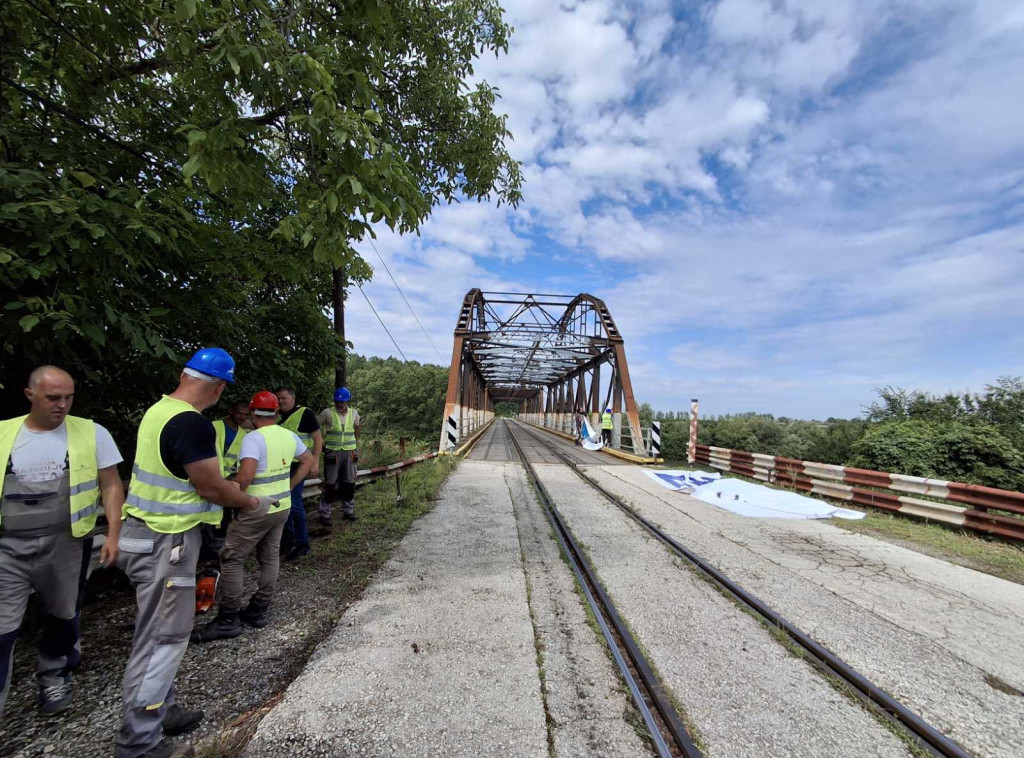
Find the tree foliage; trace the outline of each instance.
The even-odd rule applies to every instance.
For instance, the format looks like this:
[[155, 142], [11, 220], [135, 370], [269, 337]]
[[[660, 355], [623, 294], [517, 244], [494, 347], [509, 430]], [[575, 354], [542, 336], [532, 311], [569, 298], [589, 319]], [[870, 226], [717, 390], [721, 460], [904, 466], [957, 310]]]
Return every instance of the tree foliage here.
[[413, 362], [403, 362], [394, 358], [350, 356], [348, 367], [348, 385], [353, 393], [353, 406], [359, 410], [364, 433], [373, 436], [388, 434], [408, 437], [435, 443], [440, 431], [448, 378], [448, 367]]
[[400, 231], [414, 231], [437, 202], [496, 195], [499, 202], [519, 201], [520, 166], [507, 155], [505, 118], [495, 111], [496, 92], [484, 82], [470, 84], [475, 56], [503, 52], [510, 31], [495, 0], [408, 1], [160, 0], [58, 2], [54, 0], [10, 0], [0, 5], [0, 294], [0, 330], [4, 348], [1, 410], [6, 416], [21, 409], [19, 394], [28, 370], [42, 362], [58, 362], [80, 379], [76, 412], [116, 413], [125, 423], [173, 383], [184, 356], [199, 346], [217, 344], [234, 353], [245, 382], [303, 384], [333, 365], [341, 349], [327, 321], [331, 268], [342, 267], [351, 282], [372, 275], [351, 245], [380, 222]]

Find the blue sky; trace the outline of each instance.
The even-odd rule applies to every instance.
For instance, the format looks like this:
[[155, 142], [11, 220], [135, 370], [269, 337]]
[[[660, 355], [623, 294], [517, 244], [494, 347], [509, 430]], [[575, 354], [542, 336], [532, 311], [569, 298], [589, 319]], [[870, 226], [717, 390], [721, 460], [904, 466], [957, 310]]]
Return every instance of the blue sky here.
[[[804, 419], [859, 415], [881, 386], [977, 392], [1000, 376], [1024, 373], [1024, 1], [720, 0], [714, 2], [506, 0], [506, 17], [516, 28], [508, 55], [479, 61], [476, 75], [499, 88], [513, 135], [512, 152], [525, 166], [524, 202], [516, 209], [472, 202], [438, 208], [417, 237], [381, 234], [375, 242], [439, 351], [429, 343], [367, 243], [356, 245], [378, 272], [365, 290], [409, 359], [447, 364], [458, 306], [468, 288], [595, 294], [606, 301], [625, 339], [636, 398], [662, 410], [680, 410], [700, 396], [704, 415], [754, 410]], [[361, 354], [397, 354], [361, 296], [349, 298], [347, 332]]]

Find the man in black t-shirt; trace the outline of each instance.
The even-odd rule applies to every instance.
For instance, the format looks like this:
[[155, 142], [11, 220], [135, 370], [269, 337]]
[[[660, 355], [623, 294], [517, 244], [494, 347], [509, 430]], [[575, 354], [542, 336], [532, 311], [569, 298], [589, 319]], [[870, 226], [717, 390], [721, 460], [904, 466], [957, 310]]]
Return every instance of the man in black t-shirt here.
[[[323, 448], [323, 437], [316, 416], [310, 409], [297, 405], [294, 388], [280, 387], [275, 390], [280, 406], [280, 424], [295, 433], [312, 454], [319, 469], [321, 453]], [[291, 512], [282, 538], [281, 549], [287, 562], [308, 554], [310, 547], [307, 518], [302, 497], [303, 485], [301, 481], [291, 492]], [[299, 463], [293, 461], [291, 470], [293, 476]]]

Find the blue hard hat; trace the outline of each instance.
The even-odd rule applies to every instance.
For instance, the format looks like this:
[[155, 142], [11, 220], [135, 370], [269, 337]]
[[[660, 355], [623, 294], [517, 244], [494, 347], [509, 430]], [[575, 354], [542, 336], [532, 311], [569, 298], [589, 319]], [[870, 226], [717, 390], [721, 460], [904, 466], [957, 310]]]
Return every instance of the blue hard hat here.
[[235, 362], [227, 352], [221, 348], [212, 347], [199, 349], [186, 364], [186, 367], [215, 378], [223, 380], [229, 383], [234, 383], [235, 379], [234, 374]]
[[610, 408], [606, 408], [606, 412], [610, 413], [611, 411], [612, 413], [612, 409], [609, 407]]
[[348, 388], [344, 387], [340, 387], [335, 390], [334, 397], [334, 402], [346, 402], [350, 401], [351, 397], [351, 393]]

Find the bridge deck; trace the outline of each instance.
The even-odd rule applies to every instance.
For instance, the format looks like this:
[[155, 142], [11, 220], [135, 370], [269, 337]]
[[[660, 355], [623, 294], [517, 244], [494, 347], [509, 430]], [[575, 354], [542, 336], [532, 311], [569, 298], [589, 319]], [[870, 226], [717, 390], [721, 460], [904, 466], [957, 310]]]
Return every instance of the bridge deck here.
[[[347, 755], [547, 755], [552, 744], [557, 755], [637, 756], [645, 752], [626, 720], [626, 701], [585, 613], [520, 464], [471, 460], [462, 462], [443, 487], [437, 507], [417, 523], [361, 600], [352, 606], [261, 726], [245, 754], [251, 758]], [[820, 522], [745, 518], [660, 487], [637, 466], [587, 465], [586, 472], [678, 539], [977, 756], [1007, 758], [1024, 754], [1024, 696], [1024, 656], [1019, 651], [1019, 630], [1024, 622], [1024, 587]], [[849, 698], [836, 690], [753, 619], [694, 575], [615, 506], [593, 492], [568, 467], [544, 463], [532, 446], [526, 451], [569, 527], [586, 548], [605, 587], [713, 756], [909, 756], [906, 746]], [[507, 455], [507, 422], [499, 422], [477, 446], [476, 455]]]
[[[534, 440], [531, 434], [540, 436], [547, 442], [554, 445], [575, 462], [590, 465], [630, 465], [628, 462], [600, 452], [586, 450], [557, 435], [545, 432], [534, 427], [522, 425], [524, 432], [519, 435], [520, 443], [531, 460], [541, 463], [561, 463], [562, 461], [542, 444]], [[509, 436], [509, 425], [517, 423], [503, 419], [497, 419], [475, 444], [468, 455], [467, 460], [503, 462], [518, 462], [518, 456]]]

